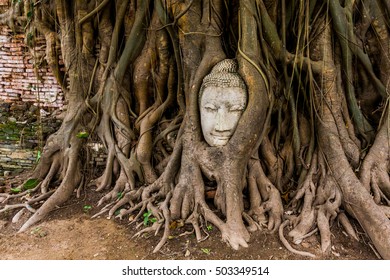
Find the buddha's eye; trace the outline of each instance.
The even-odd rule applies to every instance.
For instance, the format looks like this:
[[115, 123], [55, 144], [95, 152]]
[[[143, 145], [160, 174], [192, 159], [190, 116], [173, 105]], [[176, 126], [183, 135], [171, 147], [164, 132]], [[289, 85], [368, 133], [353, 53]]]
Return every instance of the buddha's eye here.
[[242, 112], [244, 110], [244, 106], [240, 105], [234, 105], [230, 107], [229, 110], [231, 112]]
[[208, 111], [215, 111], [219, 109], [214, 105], [212, 104], [207, 104], [203, 107]]

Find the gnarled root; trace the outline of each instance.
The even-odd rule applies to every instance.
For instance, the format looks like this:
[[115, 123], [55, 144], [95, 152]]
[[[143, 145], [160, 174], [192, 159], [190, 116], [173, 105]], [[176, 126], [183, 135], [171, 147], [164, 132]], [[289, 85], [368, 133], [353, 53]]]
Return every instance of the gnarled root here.
[[329, 179], [333, 182], [324, 186], [326, 187], [330, 186], [327, 190], [327, 197], [326, 201], [322, 204], [316, 206], [317, 210], [317, 225], [319, 229], [321, 237], [321, 248], [323, 253], [329, 253], [331, 248], [331, 240], [330, 225], [338, 215], [339, 208], [341, 204], [341, 199], [342, 197], [341, 192], [332, 179]]
[[314, 258], [316, 257], [315, 255], [308, 252], [300, 251], [293, 248], [288, 242], [284, 236], [284, 229], [290, 222], [291, 221], [287, 220], [280, 225], [279, 230], [279, 237], [283, 244], [290, 252], [306, 257]]
[[[259, 160], [251, 159], [248, 165], [249, 167], [249, 178], [248, 178], [250, 202], [250, 209], [247, 213], [251, 216], [260, 224], [264, 224], [268, 223], [268, 230], [273, 232], [277, 230], [281, 224], [283, 212], [283, 207], [281, 197], [279, 191], [271, 182], [264, 173]], [[267, 218], [265, 215], [267, 212]]]
[[[80, 140], [76, 139], [73, 141], [73, 145], [65, 151], [66, 158], [65, 163], [66, 164], [63, 168], [66, 170], [65, 175], [60, 185], [53, 193], [33, 215], [33, 216], [29, 218], [25, 224], [20, 228], [19, 232], [23, 232], [33, 225], [40, 221], [48, 215], [55, 207], [59, 206], [68, 200], [72, 194], [75, 188], [79, 186], [82, 181], [82, 177], [80, 173], [81, 168], [78, 156], [78, 153], [80, 145]], [[52, 177], [52, 172], [49, 172], [47, 176]], [[46, 192], [49, 194], [52, 192]]]
[[[359, 239], [356, 233], [356, 232], [352, 226], [348, 218], [344, 212], [342, 212], [338, 214], [338, 220], [345, 230], [347, 234], [354, 238], [357, 241], [359, 241]], [[389, 216], [390, 218], [390, 215]]]
[[390, 206], [390, 180], [388, 172], [389, 170], [389, 157], [388, 122], [388, 117], [385, 117], [386, 120], [383, 124], [375, 139], [373, 146], [370, 149], [367, 155], [364, 159], [360, 172], [360, 180], [364, 186], [367, 190], [372, 192], [374, 200], [377, 204], [385, 203]]
[[300, 214], [295, 221], [293, 225], [294, 229], [290, 231], [288, 235], [293, 238], [293, 243], [297, 244], [301, 243], [304, 236], [313, 228], [316, 214], [313, 207], [314, 200], [316, 192], [316, 188], [312, 178], [313, 174], [317, 167], [316, 160], [316, 156], [313, 156], [311, 166], [308, 174], [302, 185], [298, 187], [298, 190], [292, 202], [297, 206], [297, 202], [303, 197], [303, 203]]

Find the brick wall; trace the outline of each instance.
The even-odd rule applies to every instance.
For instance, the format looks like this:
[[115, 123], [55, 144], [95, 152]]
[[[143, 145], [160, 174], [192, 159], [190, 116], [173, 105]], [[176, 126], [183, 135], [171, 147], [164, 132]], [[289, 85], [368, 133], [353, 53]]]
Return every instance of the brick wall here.
[[[41, 109], [51, 113], [56, 109], [64, 109], [64, 96], [62, 91], [48, 67], [43, 63], [36, 69], [34, 60], [24, 43], [25, 34], [15, 34], [6, 26], [0, 24], [0, 184], [6, 171], [16, 172], [32, 168], [36, 163], [38, 151], [42, 148], [42, 144], [46, 137], [58, 129], [61, 123], [53, 116], [42, 119]], [[97, 143], [89, 143], [89, 148], [91, 157], [90, 162], [91, 167], [105, 166], [106, 156], [103, 146]], [[45, 43], [43, 39], [36, 39], [35, 54], [44, 58], [45, 50]], [[0, 0], [0, 12], [8, 6], [8, 0]]]
[[52, 117], [48, 118], [40, 118], [40, 108], [26, 102], [0, 103], [0, 178], [4, 173], [4, 171], [22, 171], [26, 169], [30, 169], [36, 163], [38, 151], [42, 149], [44, 139], [57, 130], [61, 124], [61, 120]]
[[[24, 44], [24, 34], [13, 34], [9, 28], [4, 25], [0, 27], [0, 101], [7, 102], [16, 102], [14, 101], [30, 102], [48, 108], [61, 108], [64, 104], [64, 98], [62, 90], [56, 81], [49, 68], [43, 63], [35, 69], [33, 57], [29, 54], [27, 48]], [[36, 53], [43, 57], [45, 52], [44, 47], [44, 41], [37, 39]], [[39, 77], [37, 77], [37, 72]]]
[[[48, 67], [43, 63], [37, 63], [24, 43], [25, 39], [25, 34], [14, 34], [6, 25], [0, 25], [0, 177], [7, 171], [17, 171], [31, 168], [36, 164], [37, 154], [41, 148], [43, 140], [57, 129], [62, 122], [54, 118], [42, 120], [40, 110], [51, 111], [55, 109], [61, 109], [64, 105], [64, 96], [62, 91]], [[45, 57], [45, 41], [39, 37], [36, 41], [35, 57]], [[7, 10], [9, 0], [0, 0], [0, 12]]]

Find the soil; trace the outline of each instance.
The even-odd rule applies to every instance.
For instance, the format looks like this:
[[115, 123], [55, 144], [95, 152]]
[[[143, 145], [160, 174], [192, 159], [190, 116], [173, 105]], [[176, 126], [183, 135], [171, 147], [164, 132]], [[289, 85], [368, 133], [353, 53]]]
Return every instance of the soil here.
[[[171, 232], [172, 236], [158, 253], [153, 253], [153, 249], [158, 243], [162, 235], [146, 234], [140, 237], [131, 238], [137, 231], [135, 224], [129, 225], [129, 221], [108, 219], [103, 215], [97, 218], [90, 219], [99, 210], [95, 206], [102, 194], [89, 190], [79, 199], [74, 198], [65, 205], [54, 211], [45, 222], [40, 223], [24, 233], [16, 233], [21, 224], [28, 217], [22, 217], [18, 223], [11, 223], [13, 213], [0, 214], [0, 259], [7, 260], [25, 259], [30, 260], [50, 260], [54, 259], [91, 260], [95, 259], [110, 260], [145, 260], [156, 259], [160, 260], [173, 259], [203, 260], [208, 259], [224, 260], [231, 259], [238, 260], [257, 259], [266, 260], [270, 259], [279, 260], [306, 259], [306, 258], [290, 253], [282, 244], [276, 234], [272, 234], [265, 231], [252, 233], [249, 247], [235, 251], [222, 241], [220, 232], [211, 226], [206, 230], [209, 237], [205, 240], [198, 243], [189, 226], [178, 227]], [[338, 224], [334, 223], [332, 227], [332, 252], [326, 255], [321, 253], [318, 232], [297, 245], [293, 245], [296, 249], [310, 252], [316, 255], [316, 259], [332, 259], [351, 260], [358, 259], [367, 260], [378, 259], [367, 236], [363, 232], [357, 224], [354, 225], [358, 232], [360, 241], [356, 241], [347, 235]], [[139, 220], [140, 230], [144, 227], [143, 222]]]

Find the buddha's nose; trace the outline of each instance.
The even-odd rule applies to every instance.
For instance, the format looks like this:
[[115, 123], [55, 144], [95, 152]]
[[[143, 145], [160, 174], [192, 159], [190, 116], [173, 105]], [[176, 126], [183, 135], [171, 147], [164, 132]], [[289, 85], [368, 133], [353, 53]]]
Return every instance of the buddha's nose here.
[[227, 117], [227, 110], [224, 108], [219, 108], [217, 112], [217, 117], [215, 130], [219, 132], [230, 131], [230, 128], [229, 121]]

